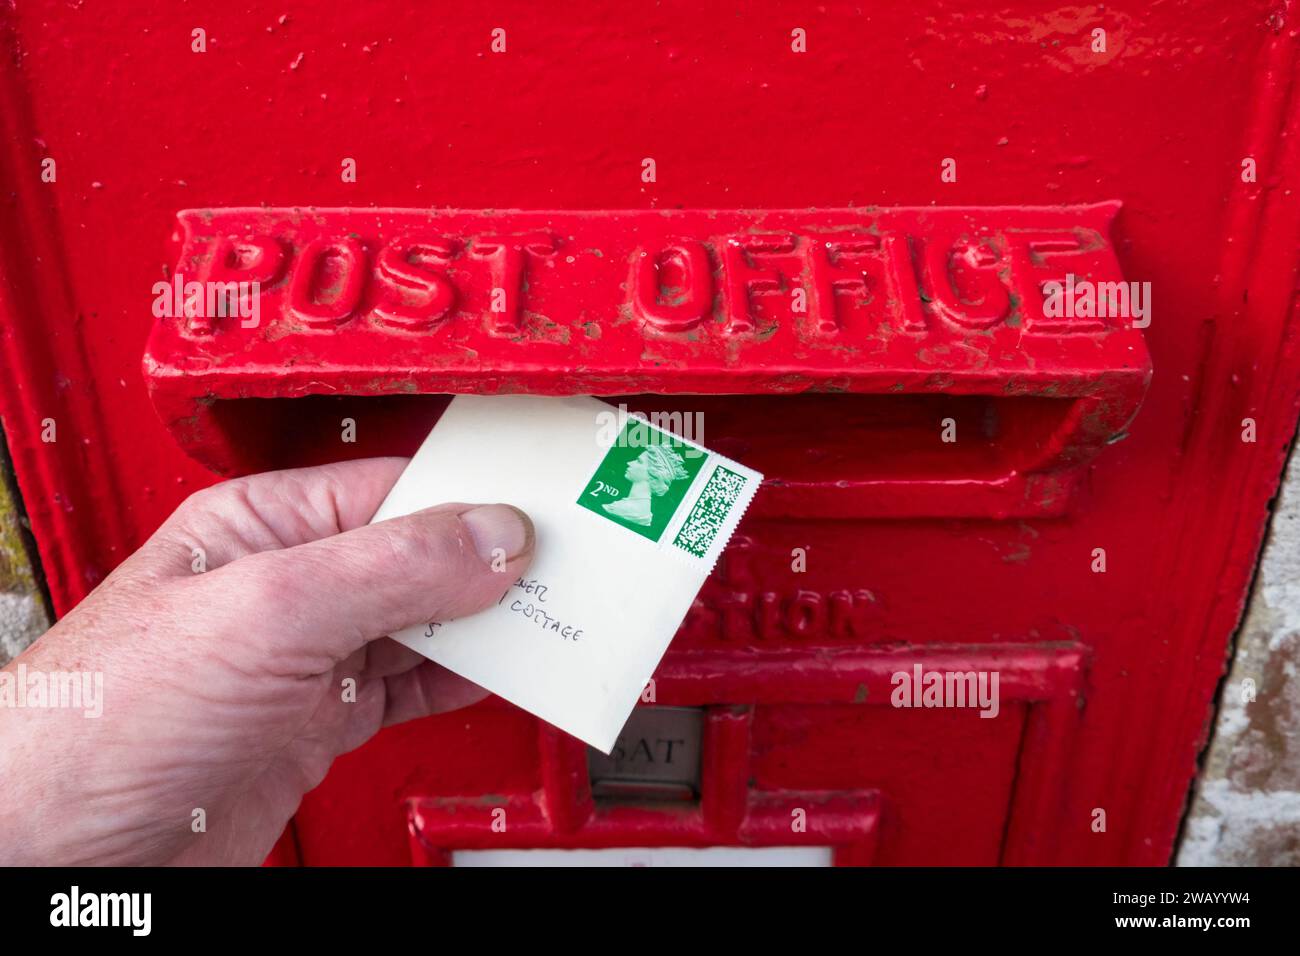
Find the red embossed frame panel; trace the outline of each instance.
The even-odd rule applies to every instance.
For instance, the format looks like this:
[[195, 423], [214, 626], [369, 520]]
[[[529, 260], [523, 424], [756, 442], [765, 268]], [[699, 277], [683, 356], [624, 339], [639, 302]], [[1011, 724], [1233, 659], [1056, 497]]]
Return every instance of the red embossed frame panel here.
[[[843, 763], [864, 747], [863, 730], [841, 716], [836, 704], [860, 710], [889, 704], [895, 674], [919, 666], [937, 671], [1000, 673], [1002, 706], [1026, 708], [1017, 749], [1003, 758], [1015, 767], [1003, 808], [964, 835], [978, 862], [1043, 865], [1058, 862], [1063, 827], [1061, 795], [1069, 784], [1069, 750], [1081, 721], [1084, 649], [1071, 644], [929, 649], [922, 655], [907, 649], [788, 651], [748, 654], [694, 652], [669, 655], [655, 674], [656, 704], [706, 707], [700, 801], [693, 805], [600, 804], [592, 798], [584, 744], [541, 724], [538, 751], [541, 786], [533, 792], [484, 797], [405, 796], [412, 861], [419, 865], [448, 865], [455, 849], [748, 846], [829, 846], [836, 865], [868, 865], [875, 862], [882, 829], [919, 825], [920, 806], [900, 805], [885, 783], [900, 768], [857, 760], [863, 779], [876, 779], [878, 785], [813, 790], [774, 786], [784, 771], [755, 753], [771, 743], [755, 732], [755, 711], [794, 705], [807, 717], [807, 732], [823, 740]], [[948, 814], [975, 822], [970, 800], [949, 786], [939, 799]], [[840, 772], [800, 754], [801, 772], [825, 776]], [[937, 756], [952, 745], [947, 739], [922, 739]], [[960, 859], [969, 851], [952, 846], [943, 858]], [[1006, 775], [1006, 768], [986, 767], [990, 779]], [[979, 726], [981, 718], [969, 711], [963, 717]]]
[[[771, 394], [981, 395], [1005, 407], [999, 455], [979, 459], [953, 454], [941, 468], [891, 474], [833, 473], [818, 477], [789, 472], [801, 453], [778, 459], [755, 513], [828, 518], [924, 515], [1054, 515], [1066, 510], [1090, 459], [1125, 432], [1151, 377], [1142, 334], [1128, 317], [1060, 316], [1046, 307], [1046, 282], [1124, 283], [1108, 237], [1117, 203], [1061, 208], [574, 212], [260, 209], [193, 210], [180, 214], [180, 252], [172, 279], [179, 305], [188, 283], [257, 283], [257, 309], [219, 317], [176, 310], [156, 324], [144, 365], [152, 396], [165, 423], [189, 453], [224, 474], [255, 470], [258, 451], [274, 438], [255, 432], [261, 416], [231, 412], [230, 402], [323, 395], [373, 396], [460, 392]], [[851, 418], [837, 422], [810, 404], [808, 422], [840, 433], [855, 426]]]

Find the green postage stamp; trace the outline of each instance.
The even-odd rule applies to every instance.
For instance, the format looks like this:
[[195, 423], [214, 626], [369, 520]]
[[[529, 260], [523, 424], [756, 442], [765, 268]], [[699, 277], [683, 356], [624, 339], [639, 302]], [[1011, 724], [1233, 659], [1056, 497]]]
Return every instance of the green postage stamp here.
[[763, 478], [758, 473], [633, 415], [628, 417], [576, 501], [581, 507], [658, 545], [711, 568]]

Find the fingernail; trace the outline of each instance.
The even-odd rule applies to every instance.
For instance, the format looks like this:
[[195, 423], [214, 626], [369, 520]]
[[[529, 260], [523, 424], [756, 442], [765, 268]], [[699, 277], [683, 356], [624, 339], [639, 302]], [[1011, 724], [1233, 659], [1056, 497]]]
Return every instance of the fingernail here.
[[522, 511], [512, 506], [503, 504], [481, 505], [462, 513], [460, 517], [469, 529], [475, 545], [476, 552], [485, 563], [492, 564], [517, 557], [531, 545], [534, 531], [531, 519]]

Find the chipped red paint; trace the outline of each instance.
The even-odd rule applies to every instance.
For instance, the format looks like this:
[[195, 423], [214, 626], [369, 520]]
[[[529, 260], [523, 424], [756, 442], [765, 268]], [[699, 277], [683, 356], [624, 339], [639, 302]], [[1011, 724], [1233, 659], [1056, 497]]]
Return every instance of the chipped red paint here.
[[[808, 830], [850, 863], [1166, 862], [1300, 400], [1295, 307], [1300, 221], [1295, 22], [1277, 4], [1049, 6], [1038, 3], [861, 5], [772, 3], [736, 11], [679, 2], [545, 10], [517, 1], [441, 18], [402, 4], [310, 5], [288, 0], [271, 15], [253, 5], [25, 4], [0, 10], [5, 56], [0, 71], [0, 410], [56, 607], [64, 613], [192, 491], [217, 479], [186, 450], [232, 470], [410, 449], [440, 411], [437, 347], [461, 336], [482, 358], [449, 367], [474, 389], [597, 390], [647, 410], [704, 412], [706, 442], [787, 482], [765, 489], [659, 669], [659, 701], [710, 707], [702, 800], [678, 818], [587, 798], [580, 752], [500, 701], [389, 730], [339, 763], [304, 803], [274, 857], [314, 864], [439, 862], [482, 830], [446, 818], [458, 804], [516, 809], [515, 846], [775, 841], [791, 807], [816, 807]], [[1108, 239], [1106, 274], [1153, 283], [1151, 327], [1017, 340], [976, 389], [979, 343], [1009, 341], [986, 248], [965, 255], [964, 327], [936, 300], [902, 314], [885, 365], [824, 304], [854, 296], [853, 247], [802, 246], [811, 298], [807, 335], [849, 338], [844, 355], [749, 362], [720, 343], [752, 340], [787, 279], [760, 274], [833, 210], [934, 218], [882, 231], [879, 260], [900, 263], [907, 234], [918, 283], [945, 266], [939, 228], [952, 216], [986, 215], [989, 227], [1095, 214], [1101, 201], [1123, 202]], [[166, 242], [180, 209], [253, 207], [247, 227], [265, 232], [277, 207], [348, 208], [365, 229], [282, 234], [330, 241], [326, 266], [368, 260], [361, 285], [267, 312], [261, 332], [153, 329], [152, 289], [178, 262]], [[513, 342], [535, 330], [525, 296], [482, 311], [483, 277], [506, 291], [560, 274], [569, 228], [513, 245], [545, 216], [496, 215], [469, 255], [435, 243], [391, 253], [387, 208], [424, 209], [638, 210], [648, 224], [700, 215], [669, 210], [795, 209], [779, 236], [692, 226], [656, 257], [690, 294], [651, 297], [649, 272], [628, 261], [635, 237], [608, 230], [622, 261], [575, 261], [591, 284], [537, 284], [537, 296], [633, 309], [634, 323], [597, 313], [598, 340], [560, 313], [570, 344]], [[890, 675], [912, 664], [997, 668], [1008, 680], [1000, 716], [889, 706]], [[442, 266], [470, 281], [346, 318], [328, 307]], [[1063, 426], [1084, 395], [1001, 394], [1032, 348], [1046, 349], [1046, 375], [1098, 395], [1097, 414]], [[287, 276], [304, 250], [265, 245], [262, 269]], [[814, 392], [835, 360], [857, 390]], [[1155, 374], [1135, 419], [1120, 431], [1141, 395], [1142, 341]], [[937, 446], [935, 422], [955, 417], [963, 440]], [[149, 386], [168, 420], [158, 421], [139, 365], [152, 331]], [[358, 421], [358, 443], [339, 448], [342, 416]], [[490, 53], [490, 30], [507, 30], [508, 52]], [[189, 52], [193, 28], [207, 30], [208, 53]], [[807, 30], [807, 54], [790, 50], [792, 28]], [[57, 183], [40, 181], [44, 158], [57, 159]], [[41, 442], [43, 419], [57, 420], [58, 442]], [[531, 376], [515, 358], [523, 350], [541, 356]], [[1089, 571], [1097, 547], [1107, 549], [1107, 573]], [[735, 304], [747, 296], [760, 312], [756, 326]], [[640, 342], [670, 346], [658, 367]], [[1241, 442], [1242, 419], [1256, 421], [1257, 442]], [[943, 159], [956, 159], [957, 181], [940, 180]], [[642, 159], [655, 159], [657, 182], [642, 181]], [[1092, 30], [1107, 30], [1107, 50], [1091, 50]], [[251, 264], [255, 246], [223, 260]], [[336, 348], [356, 345], [354, 369]], [[163, 380], [182, 365], [194, 380]]]

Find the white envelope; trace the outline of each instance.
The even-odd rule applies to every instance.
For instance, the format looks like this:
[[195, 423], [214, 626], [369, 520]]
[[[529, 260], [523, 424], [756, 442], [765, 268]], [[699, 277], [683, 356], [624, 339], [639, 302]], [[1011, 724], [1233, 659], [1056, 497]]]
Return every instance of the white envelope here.
[[497, 606], [466, 618], [430, 623], [392, 635], [396, 640], [608, 754], [716, 560], [762, 480], [760, 474], [596, 399], [531, 396], [456, 396], [371, 521], [378, 521], [448, 501], [513, 504], [528, 513], [536, 528], [536, 555], [526, 578], [515, 581]]

